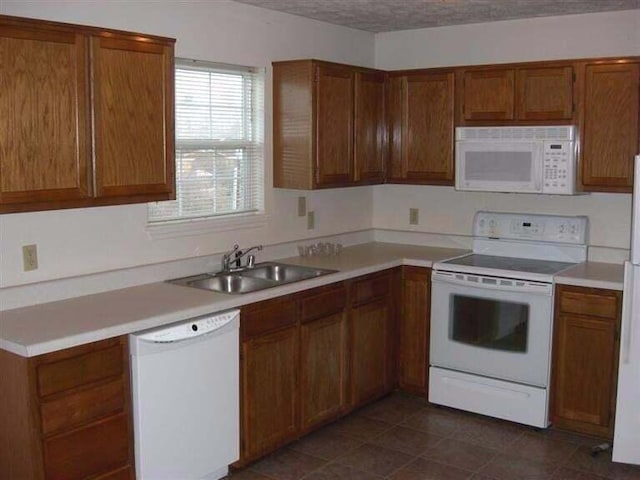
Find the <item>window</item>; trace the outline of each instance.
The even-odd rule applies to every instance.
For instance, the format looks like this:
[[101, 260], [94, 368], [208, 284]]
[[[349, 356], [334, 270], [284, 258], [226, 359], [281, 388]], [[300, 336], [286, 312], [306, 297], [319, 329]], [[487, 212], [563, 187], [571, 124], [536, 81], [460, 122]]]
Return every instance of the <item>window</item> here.
[[148, 216], [150, 224], [255, 213], [263, 211], [263, 117], [264, 76], [261, 70], [251, 68], [212, 64], [188, 60], [176, 60], [175, 83], [176, 170], [176, 200], [149, 204]]

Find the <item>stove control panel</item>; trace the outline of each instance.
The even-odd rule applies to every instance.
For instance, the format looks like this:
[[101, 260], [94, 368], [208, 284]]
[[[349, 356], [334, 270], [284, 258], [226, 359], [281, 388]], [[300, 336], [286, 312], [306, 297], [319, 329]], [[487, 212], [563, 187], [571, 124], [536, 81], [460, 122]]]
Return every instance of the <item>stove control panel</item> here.
[[587, 236], [588, 218], [584, 216], [566, 216], [488, 212], [482, 211], [475, 214], [473, 233], [475, 237], [497, 238], [502, 239], [562, 243], [582, 245], [587, 243]]

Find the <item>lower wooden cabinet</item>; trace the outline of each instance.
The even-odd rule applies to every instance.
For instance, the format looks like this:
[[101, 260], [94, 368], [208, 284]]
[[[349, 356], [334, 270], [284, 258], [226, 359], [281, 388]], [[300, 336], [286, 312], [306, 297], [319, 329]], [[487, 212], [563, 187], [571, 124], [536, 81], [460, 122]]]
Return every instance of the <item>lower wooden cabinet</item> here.
[[349, 411], [389, 392], [393, 388], [395, 323], [392, 281], [396, 272], [386, 271], [345, 282], [341, 282], [243, 307], [241, 313], [241, 458], [235, 465], [240, 467], [329, 422], [341, 417]]
[[407, 266], [402, 268], [402, 288], [398, 326], [398, 383], [400, 388], [426, 397], [428, 393], [428, 379], [430, 324], [431, 280], [431, 269]]
[[118, 337], [30, 358], [25, 358], [0, 350], [0, 369], [2, 380], [2, 395], [0, 399], [0, 478], [33, 480], [128, 479], [134, 479], [134, 467], [129, 379], [128, 347], [126, 337]]
[[298, 344], [298, 332], [296, 326], [291, 326], [282, 330], [249, 339], [243, 342], [242, 350], [243, 372], [243, 429], [242, 446], [244, 454], [248, 457], [255, 457], [274, 449], [297, 434], [297, 401], [296, 397], [297, 381], [297, 371], [296, 364]]
[[393, 273], [386, 271], [379, 274], [375, 274], [356, 280], [351, 287], [350, 331], [351, 339], [351, 402], [353, 407], [358, 407], [391, 391], [393, 384], [392, 374], [394, 370], [393, 359], [393, 346], [395, 330], [395, 319], [392, 292]]
[[616, 383], [619, 348], [619, 333], [621, 314], [621, 292], [560, 285], [556, 291], [556, 310], [553, 353], [551, 419], [554, 427], [609, 438], [613, 436]]
[[346, 305], [346, 290], [340, 283], [337, 288], [315, 289], [300, 302], [302, 308], [300, 334], [300, 403], [301, 431], [304, 432], [343, 415], [348, 408], [347, 388], [349, 383], [348, 358], [349, 352]]

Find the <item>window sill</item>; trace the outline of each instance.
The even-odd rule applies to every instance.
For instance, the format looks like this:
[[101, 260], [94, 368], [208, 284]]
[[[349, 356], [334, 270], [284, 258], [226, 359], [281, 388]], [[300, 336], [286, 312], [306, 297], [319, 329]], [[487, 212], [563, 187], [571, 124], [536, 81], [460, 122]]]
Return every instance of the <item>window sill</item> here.
[[263, 212], [258, 213], [246, 214], [217, 218], [204, 218], [177, 221], [158, 224], [148, 223], [146, 229], [148, 235], [152, 240], [202, 235], [227, 231], [260, 228], [267, 225], [269, 216]]

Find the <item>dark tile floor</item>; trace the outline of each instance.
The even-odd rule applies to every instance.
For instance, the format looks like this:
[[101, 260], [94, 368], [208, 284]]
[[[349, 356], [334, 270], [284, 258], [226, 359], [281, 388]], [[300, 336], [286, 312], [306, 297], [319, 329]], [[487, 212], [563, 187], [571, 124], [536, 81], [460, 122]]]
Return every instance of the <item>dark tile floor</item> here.
[[591, 457], [591, 447], [597, 442], [589, 438], [550, 430], [538, 431], [520, 425], [449, 409], [429, 406], [425, 400], [399, 393], [395, 393], [307, 436], [238, 472], [233, 473], [230, 480], [325, 480], [333, 479], [374, 480], [460, 480], [464, 479], [485, 480], [538, 479], [567, 480], [640, 480], [640, 468], [611, 462], [611, 452], [604, 452], [595, 457]]

